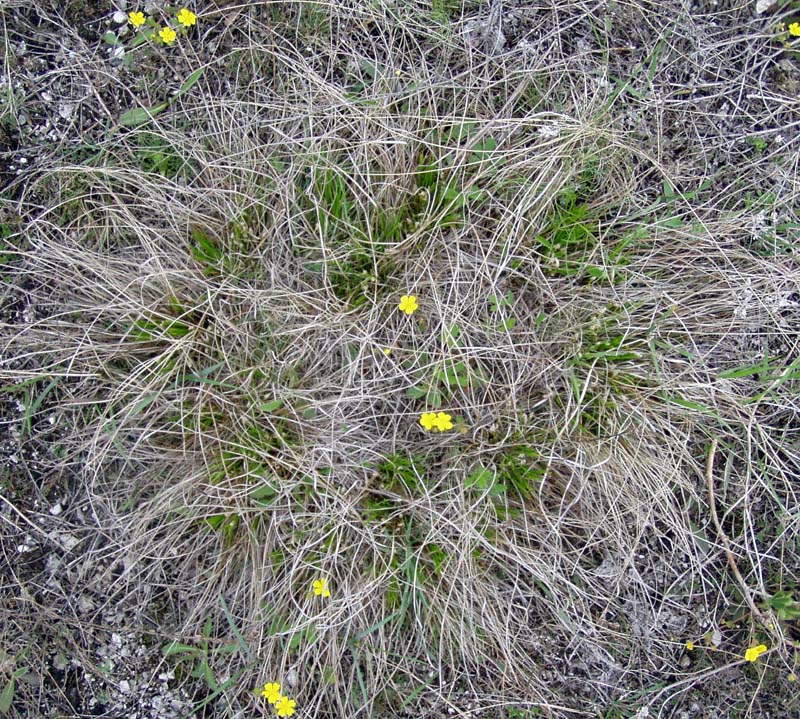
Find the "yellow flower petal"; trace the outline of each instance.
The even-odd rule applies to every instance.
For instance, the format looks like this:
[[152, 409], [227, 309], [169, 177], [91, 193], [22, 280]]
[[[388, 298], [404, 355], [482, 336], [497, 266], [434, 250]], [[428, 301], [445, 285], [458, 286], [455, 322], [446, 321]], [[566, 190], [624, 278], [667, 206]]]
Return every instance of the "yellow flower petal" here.
[[745, 660], [749, 662], [755, 662], [763, 654], [768, 650], [767, 645], [761, 644], [754, 647], [747, 649], [745, 653]]
[[192, 12], [186, 8], [182, 8], [177, 14], [176, 18], [184, 27], [188, 28], [196, 24], [197, 16]]
[[452, 416], [447, 413], [443, 412], [439, 412], [435, 418], [435, 424], [436, 428], [440, 431], [445, 431], [453, 428]]
[[789, 32], [792, 36], [800, 36], [800, 22], [793, 22], [788, 26]]
[[136, 28], [141, 27], [146, 21], [145, 15], [139, 11], [133, 11], [128, 14], [128, 18], [131, 24]]
[[166, 44], [171, 44], [176, 39], [177, 35], [173, 29], [169, 27], [163, 27], [158, 33], [161, 40]]
[[281, 696], [275, 704], [278, 717], [290, 717], [295, 713], [296, 701], [285, 696]]
[[280, 697], [280, 691], [281, 685], [278, 683], [266, 683], [261, 691], [261, 695], [266, 698], [269, 703], [274, 704], [277, 702]]
[[314, 580], [312, 587], [313, 587], [313, 591], [316, 596], [321, 596], [325, 598], [330, 596], [330, 591], [327, 586], [327, 583], [325, 579]]
[[420, 419], [420, 423], [426, 430], [430, 431], [437, 426], [437, 421], [435, 413], [423, 413]]
[[404, 295], [401, 298], [399, 305], [399, 309], [409, 315], [414, 314], [412, 313], [418, 309], [417, 299], [416, 296], [411, 295], [411, 296]]

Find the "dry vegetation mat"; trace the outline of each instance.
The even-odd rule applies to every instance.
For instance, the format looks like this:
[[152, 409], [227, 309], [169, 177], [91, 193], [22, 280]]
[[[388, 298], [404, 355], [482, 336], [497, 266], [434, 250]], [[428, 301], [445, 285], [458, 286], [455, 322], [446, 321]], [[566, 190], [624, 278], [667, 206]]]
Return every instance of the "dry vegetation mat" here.
[[2, 418], [0, 485], [0, 714], [15, 717], [605, 717], [798, 717], [800, 454], [800, 287], [798, 193], [800, 3], [388, 0], [159, 3], [7, 0], [0, 9], [3, 26], [0, 370]]

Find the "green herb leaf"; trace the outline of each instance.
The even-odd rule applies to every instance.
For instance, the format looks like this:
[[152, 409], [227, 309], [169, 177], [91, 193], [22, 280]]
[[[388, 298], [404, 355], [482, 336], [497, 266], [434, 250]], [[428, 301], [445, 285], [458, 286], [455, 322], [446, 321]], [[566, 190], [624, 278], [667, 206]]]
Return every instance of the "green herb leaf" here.
[[129, 110], [122, 114], [119, 121], [120, 125], [130, 127], [141, 125], [146, 123], [169, 107], [169, 103], [166, 102], [149, 108], [142, 107]]
[[406, 391], [406, 395], [411, 399], [419, 399], [426, 396], [428, 394], [428, 390], [415, 386], [411, 386]]

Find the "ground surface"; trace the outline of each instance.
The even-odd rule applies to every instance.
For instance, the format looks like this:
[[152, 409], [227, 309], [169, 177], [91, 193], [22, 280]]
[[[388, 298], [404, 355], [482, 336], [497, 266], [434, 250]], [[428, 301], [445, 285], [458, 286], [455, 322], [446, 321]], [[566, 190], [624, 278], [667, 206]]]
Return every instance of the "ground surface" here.
[[[755, 2], [505, 2], [197, 3], [197, 23], [169, 43], [147, 39], [114, 11], [137, 10], [133, 3], [7, 0], [2, 6], [4, 71], [0, 79], [1, 291], [0, 302], [0, 712], [19, 717], [275, 717], [276, 709], [252, 690], [276, 680], [307, 717], [800, 717], [795, 678], [799, 656], [800, 285], [798, 196], [800, 41], [787, 30], [800, 16], [798, 3], [778, 2], [758, 14]], [[178, 26], [173, 6], [142, 4], [153, 24]], [[449, 412], [452, 429], [425, 431], [420, 415]], [[416, 296], [420, 308], [408, 316], [397, 309], [402, 295]], [[769, 652], [749, 663], [744, 651], [761, 643]], [[313, 582], [325, 578], [331, 596], [314, 595]]]

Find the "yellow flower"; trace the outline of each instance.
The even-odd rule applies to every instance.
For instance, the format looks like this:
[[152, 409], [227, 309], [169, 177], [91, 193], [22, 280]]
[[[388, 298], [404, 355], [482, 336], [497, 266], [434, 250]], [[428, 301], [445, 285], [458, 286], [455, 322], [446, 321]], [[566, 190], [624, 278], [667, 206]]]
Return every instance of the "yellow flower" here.
[[280, 696], [275, 703], [275, 707], [277, 711], [277, 715], [280, 717], [290, 717], [295, 713], [296, 701], [284, 696]]
[[161, 40], [166, 44], [171, 44], [176, 39], [177, 35], [173, 29], [167, 26], [161, 29], [158, 33]]
[[266, 698], [269, 703], [274, 704], [280, 699], [280, 683], [266, 683], [261, 691], [262, 697]]
[[410, 295], [412, 296], [403, 295], [399, 304], [399, 309], [409, 315], [414, 314], [412, 313], [418, 309], [417, 299], [416, 296]]
[[794, 22], [789, 25], [788, 30], [789, 28], [789, 33], [793, 36], [800, 36], [800, 22]]
[[761, 644], [754, 647], [747, 649], [745, 653], [745, 660], [749, 662], [754, 662], [763, 654], [768, 651], [767, 645]]
[[694, 650], [695, 646], [693, 641], [689, 640], [685, 643], [686, 650], [690, 652]]
[[440, 431], [448, 430], [453, 428], [452, 416], [444, 412], [439, 412], [435, 418], [435, 424], [436, 428]]
[[138, 11], [133, 11], [128, 14], [128, 18], [131, 24], [137, 29], [145, 24], [146, 20], [145, 16], [142, 12]]
[[330, 590], [328, 589], [326, 580], [323, 578], [317, 580], [313, 582], [313, 591], [316, 596], [321, 596], [324, 598], [330, 596]]
[[196, 24], [196, 20], [197, 18], [195, 14], [186, 8], [182, 8], [177, 14], [177, 19], [184, 27], [188, 28]]
[[389, 356], [390, 355], [392, 350], [388, 347], [383, 349], [383, 352], [385, 356]]
[[436, 413], [423, 413], [420, 419], [420, 423], [426, 430], [430, 431], [437, 426], [437, 418]]

